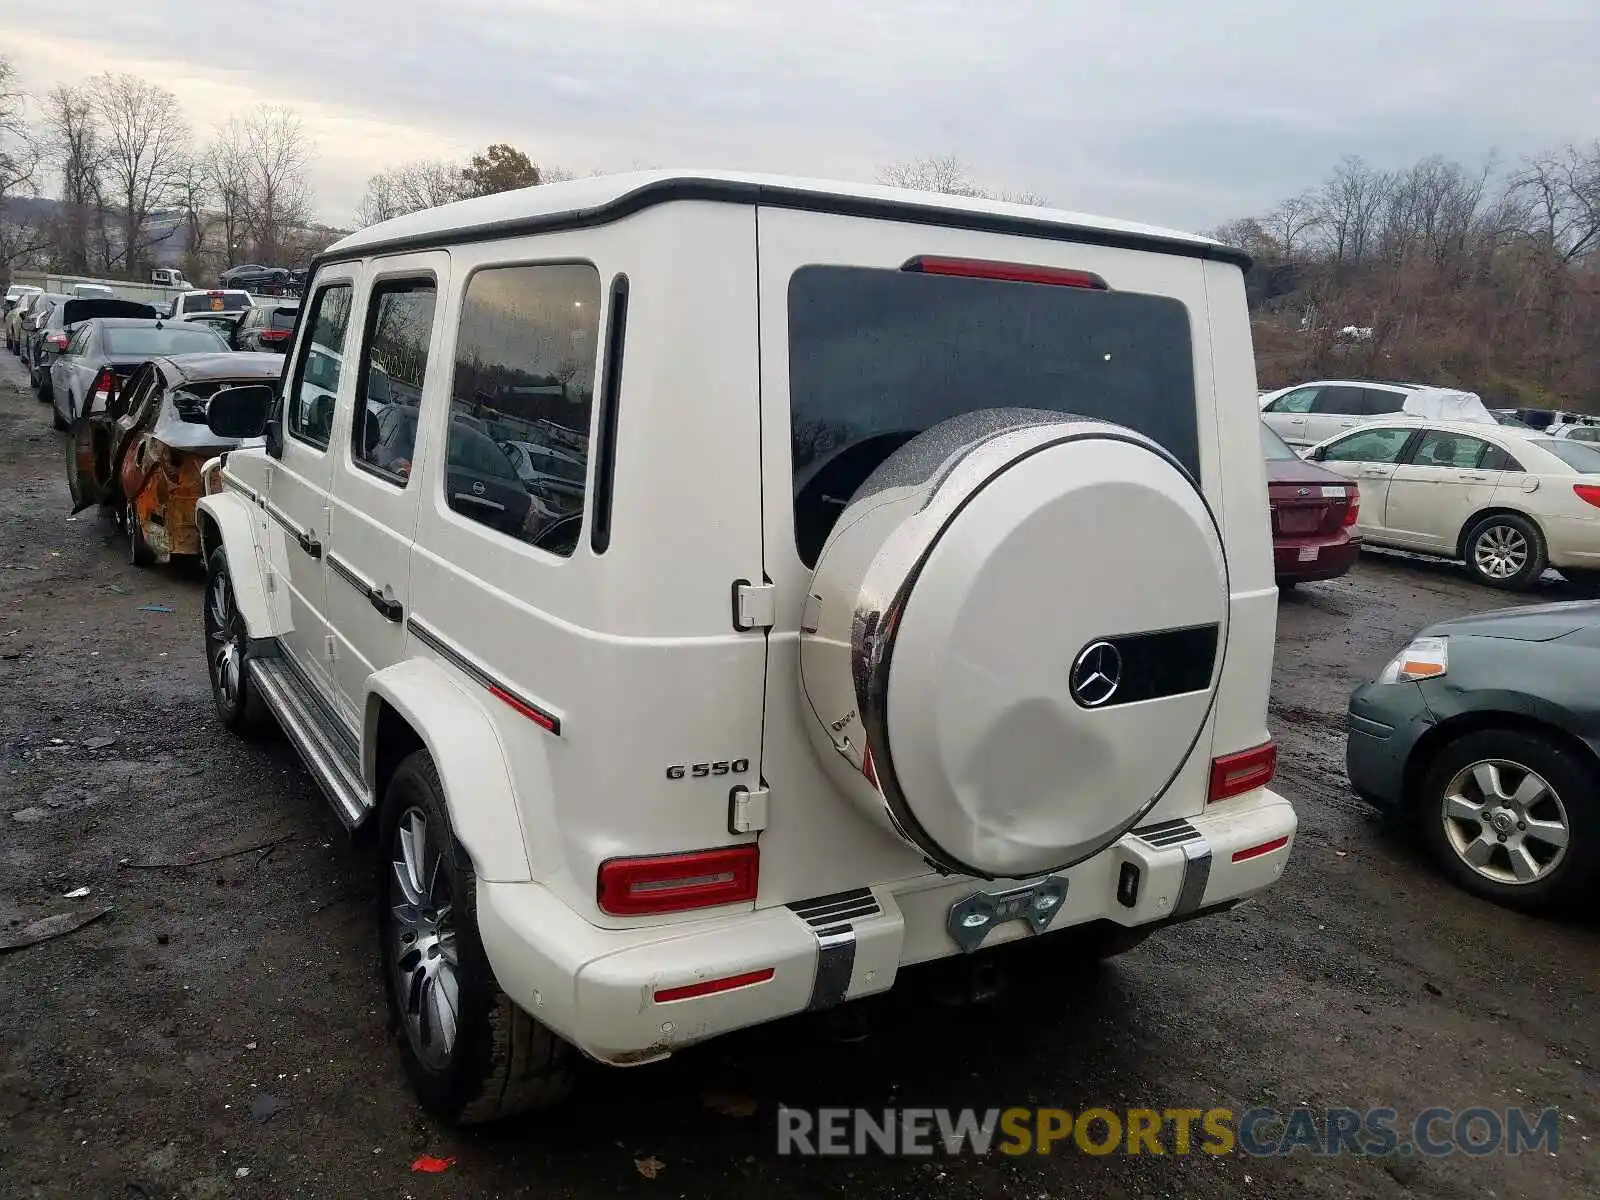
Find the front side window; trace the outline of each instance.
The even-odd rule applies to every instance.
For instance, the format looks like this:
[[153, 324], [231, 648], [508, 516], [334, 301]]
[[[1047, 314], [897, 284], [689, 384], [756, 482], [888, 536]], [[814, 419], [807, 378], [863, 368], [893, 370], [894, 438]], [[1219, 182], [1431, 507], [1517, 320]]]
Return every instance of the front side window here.
[[1320, 457], [1322, 461], [1337, 461], [1387, 463], [1397, 463], [1403, 449], [1414, 433], [1410, 428], [1379, 428], [1363, 430], [1326, 446]]
[[[415, 441], [416, 416], [426, 374], [437, 296], [433, 279], [383, 280], [375, 284], [370, 298], [351, 438], [351, 457], [356, 464], [403, 485], [410, 475]], [[382, 419], [392, 410], [408, 419], [386, 429]]]
[[600, 279], [595, 266], [572, 263], [488, 268], [473, 274], [464, 297], [454, 367], [445, 492], [447, 503], [459, 514], [524, 542], [564, 557], [573, 554], [585, 508], [588, 449], [598, 350]]
[[1303, 414], [1309, 412], [1317, 398], [1319, 389], [1312, 387], [1297, 389], [1277, 398], [1269, 404], [1266, 411], [1274, 413], [1282, 413]]
[[847, 500], [879, 464], [904, 442], [945, 420], [996, 408], [1036, 409], [1109, 420], [1141, 432], [1164, 447], [1198, 480], [1200, 472], [1192, 344], [1187, 309], [1178, 299], [1154, 295], [864, 267], [808, 266], [794, 272], [787, 289], [795, 550], [811, 567]]
[[290, 435], [319, 449], [326, 450], [330, 439], [352, 304], [353, 288], [350, 283], [336, 283], [319, 288], [312, 299], [308, 322], [308, 335], [304, 341], [298, 370], [285, 398], [285, 425]]
[[1459, 435], [1437, 430], [1429, 430], [1423, 436], [1411, 458], [1414, 465], [1462, 469], [1476, 469], [1490, 448], [1488, 444], [1477, 438]]

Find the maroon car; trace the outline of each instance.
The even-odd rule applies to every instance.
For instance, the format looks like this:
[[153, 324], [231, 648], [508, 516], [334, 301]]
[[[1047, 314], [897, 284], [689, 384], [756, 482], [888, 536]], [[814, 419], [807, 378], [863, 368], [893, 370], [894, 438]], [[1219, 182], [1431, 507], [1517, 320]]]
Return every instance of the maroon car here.
[[1299, 583], [1331, 579], [1345, 574], [1356, 561], [1361, 541], [1354, 531], [1359, 507], [1358, 486], [1341, 475], [1300, 458], [1272, 429], [1261, 423], [1261, 441], [1266, 464], [1276, 580], [1282, 590]]

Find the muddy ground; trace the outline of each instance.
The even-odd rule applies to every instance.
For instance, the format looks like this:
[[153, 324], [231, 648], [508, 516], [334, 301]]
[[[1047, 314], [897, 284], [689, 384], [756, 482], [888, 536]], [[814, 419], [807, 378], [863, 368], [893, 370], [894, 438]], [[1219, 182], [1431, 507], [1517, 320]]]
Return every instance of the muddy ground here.
[[[1255, 905], [1166, 932], [1099, 972], [1033, 959], [1030, 986], [976, 1011], [938, 1008], [914, 980], [870, 1011], [872, 1038], [843, 1044], [825, 1020], [795, 1020], [720, 1041], [658, 1068], [588, 1072], [579, 1100], [561, 1115], [462, 1134], [438, 1127], [414, 1106], [385, 1033], [373, 930], [372, 866], [349, 842], [286, 744], [243, 745], [214, 722], [200, 650], [198, 574], [126, 566], [124, 546], [93, 513], [68, 521], [62, 443], [9, 355], [2, 355], [0, 400], [0, 933], [51, 913], [109, 904], [109, 915], [71, 935], [0, 956], [0, 1197], [416, 1196], [655, 1197], [1576, 1197], [1600, 1191], [1597, 1001], [1600, 943], [1595, 924], [1542, 922], [1495, 909], [1451, 889], [1351, 796], [1343, 779], [1341, 717], [1345, 695], [1427, 621], [1506, 603], [1449, 568], [1371, 555], [1345, 580], [1307, 587], [1282, 601], [1273, 722], [1282, 743], [1280, 786], [1300, 806], [1301, 835], [1284, 883]], [[1253, 1104], [1560, 1107], [1558, 1156], [1416, 1159], [1096, 1158], [806, 1161], [776, 1157], [774, 1107], [796, 1105], [1248, 1107]], [[412, 1172], [421, 1153], [456, 1160], [438, 1176]], [[249, 848], [201, 866], [171, 865]]]

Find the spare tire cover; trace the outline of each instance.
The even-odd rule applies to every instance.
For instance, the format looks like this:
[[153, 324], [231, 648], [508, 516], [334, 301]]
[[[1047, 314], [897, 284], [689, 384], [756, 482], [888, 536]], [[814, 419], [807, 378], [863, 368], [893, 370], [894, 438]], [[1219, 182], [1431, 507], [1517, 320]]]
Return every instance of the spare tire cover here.
[[1216, 522], [1194, 479], [1159, 444], [1122, 426], [1014, 408], [977, 412], [942, 423], [906, 443], [879, 467], [848, 502], [819, 556], [801, 629], [800, 672], [814, 743], [835, 780], [874, 819], [885, 823], [939, 869], [992, 878], [1021, 878], [1071, 866], [1108, 846], [1154, 807], [1192, 753], [1211, 710], [1226, 645], [1229, 591], [1225, 553]]

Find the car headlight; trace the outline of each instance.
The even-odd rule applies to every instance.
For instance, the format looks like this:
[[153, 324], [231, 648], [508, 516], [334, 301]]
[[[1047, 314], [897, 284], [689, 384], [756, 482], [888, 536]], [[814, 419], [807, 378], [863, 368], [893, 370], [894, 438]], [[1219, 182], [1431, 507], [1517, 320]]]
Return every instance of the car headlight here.
[[1388, 663], [1378, 677], [1378, 683], [1388, 684], [1441, 677], [1447, 673], [1448, 663], [1448, 639], [1444, 637], [1420, 637], [1415, 639]]

